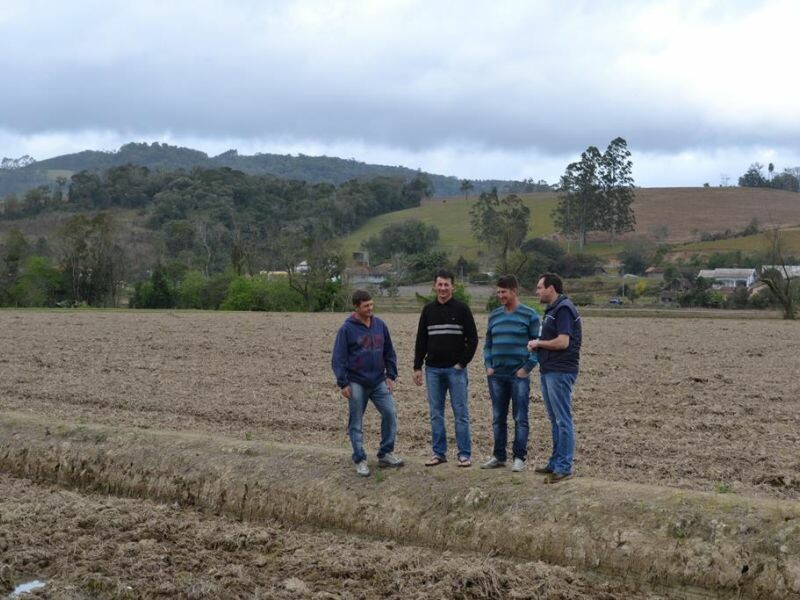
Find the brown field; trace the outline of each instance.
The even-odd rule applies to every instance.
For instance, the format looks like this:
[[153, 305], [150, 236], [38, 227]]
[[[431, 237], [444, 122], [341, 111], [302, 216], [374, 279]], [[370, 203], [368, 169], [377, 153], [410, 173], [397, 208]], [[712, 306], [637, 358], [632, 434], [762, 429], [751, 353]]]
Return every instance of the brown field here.
[[[656, 597], [654, 590], [633, 592], [615, 578], [607, 580], [574, 569], [447, 548], [447, 552], [392, 540], [336, 531], [274, 520], [253, 523], [172, 504], [63, 490], [36, 476], [36, 484], [0, 473], [0, 592], [27, 577], [47, 580], [46, 597], [159, 597], [472, 598], [596, 598]], [[53, 429], [65, 422], [170, 435], [203, 434], [232, 443], [282, 443], [323, 453], [307, 468], [289, 469], [292, 479], [335, 470], [352, 493], [368, 503], [349, 462], [345, 404], [336, 391], [329, 365], [331, 340], [344, 314], [291, 315], [254, 313], [47, 311], [0, 311], [0, 417], [28, 415]], [[564, 484], [565, 502], [581, 485], [657, 494], [661, 489], [683, 490], [687, 498], [729, 497], [741, 504], [794, 507], [800, 499], [800, 384], [795, 373], [800, 346], [800, 324], [775, 320], [585, 318], [583, 365], [574, 405], [577, 428], [576, 479]], [[430, 477], [432, 471], [418, 468], [430, 450], [425, 393], [410, 381], [416, 314], [386, 315], [398, 351], [401, 376], [396, 396], [400, 428], [397, 451], [409, 461], [403, 477]], [[456, 469], [452, 462], [436, 470], [435, 477], [451, 494], [500, 481], [514, 502], [548, 493], [531, 471], [519, 476]], [[474, 458], [481, 460], [491, 452], [491, 410], [479, 359], [469, 367]], [[543, 461], [549, 448], [549, 429], [536, 384], [531, 406], [530, 465]], [[366, 450], [373, 453], [378, 441], [378, 418], [370, 409], [365, 426]], [[8, 449], [26, 443], [7, 438]], [[662, 597], [686, 597], [661, 590]]]
[[800, 196], [796, 193], [780, 190], [753, 188], [727, 187], [723, 188], [637, 188], [634, 206], [637, 234], [649, 234], [657, 227], [664, 225], [668, 227], [668, 242], [694, 241], [698, 239], [697, 232], [723, 232], [729, 229], [734, 232], [741, 231], [756, 217], [761, 228], [786, 227], [800, 225]]

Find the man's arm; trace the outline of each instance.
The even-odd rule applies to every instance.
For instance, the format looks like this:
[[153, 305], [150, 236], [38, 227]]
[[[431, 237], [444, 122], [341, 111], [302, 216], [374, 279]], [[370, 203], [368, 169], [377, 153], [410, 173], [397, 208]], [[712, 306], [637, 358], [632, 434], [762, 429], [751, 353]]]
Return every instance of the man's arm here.
[[478, 337], [477, 328], [471, 311], [468, 306], [465, 306], [465, 312], [462, 325], [464, 329], [465, 343], [464, 353], [459, 361], [460, 365], [465, 368], [474, 357], [478, 344]]
[[492, 345], [491, 322], [487, 323], [487, 330], [486, 335], [484, 339], [483, 356], [484, 360], [484, 365], [488, 374], [490, 375], [493, 373], [492, 362]]
[[384, 324], [384, 347], [383, 352], [386, 374], [387, 378], [392, 381], [396, 380], [398, 375], [397, 364], [397, 358], [388, 327]]
[[349, 381], [347, 373], [348, 355], [348, 348], [347, 337], [343, 327], [337, 333], [334, 344], [332, 353], [331, 362], [332, 369], [336, 377], [337, 385], [343, 390], [349, 387]]
[[416, 334], [414, 361], [413, 367], [415, 371], [421, 369], [423, 365], [424, 359], [427, 353], [428, 332], [427, 323], [427, 314], [425, 308], [423, 308], [418, 322], [418, 326]]
[[422, 373], [421, 369], [427, 352], [428, 335], [427, 324], [427, 315], [424, 307], [419, 318], [416, 336], [414, 362], [413, 367], [414, 372], [413, 376], [413, 380], [416, 385], [422, 385], [423, 381]]
[[539, 347], [546, 350], [561, 351], [567, 349], [569, 345], [571, 335], [573, 331], [573, 322], [571, 312], [565, 308], [560, 308], [555, 316], [555, 322], [557, 335], [554, 339], [545, 341], [541, 340], [531, 340], [528, 345], [529, 351]]
[[565, 350], [569, 346], [570, 336], [566, 334], [559, 334], [556, 338], [549, 340], [533, 339], [528, 342], [528, 347], [529, 351], [533, 351], [539, 348], [555, 351]]
[[[538, 339], [540, 334], [540, 320], [537, 314], [533, 312], [529, 320], [528, 327], [528, 339]], [[529, 374], [538, 363], [538, 354], [529, 348], [529, 354], [528, 358], [522, 368]]]

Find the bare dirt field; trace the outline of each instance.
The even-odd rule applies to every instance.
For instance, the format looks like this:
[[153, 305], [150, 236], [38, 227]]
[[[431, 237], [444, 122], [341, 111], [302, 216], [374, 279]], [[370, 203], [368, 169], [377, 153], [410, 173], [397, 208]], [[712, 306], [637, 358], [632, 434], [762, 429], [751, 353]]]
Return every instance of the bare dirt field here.
[[[631, 592], [584, 579], [571, 570], [470, 555], [449, 554], [337, 533], [291, 529], [283, 523], [256, 526], [168, 505], [87, 495], [2, 476], [0, 482], [0, 561], [16, 576], [47, 577], [52, 585], [38, 594], [48, 597], [127, 597], [158, 597], [444, 597], [534, 597], [538, 598], [631, 597]], [[181, 431], [324, 448], [342, 455], [329, 467], [349, 471], [345, 405], [335, 387], [329, 364], [333, 336], [344, 314], [301, 315], [185, 312], [1, 311], [0, 324], [0, 413], [25, 413], [52, 420], [156, 430]], [[574, 406], [577, 434], [576, 471], [578, 479], [639, 483], [764, 499], [800, 500], [800, 384], [796, 376], [800, 346], [800, 324], [775, 320], [604, 318], [585, 317], [583, 361]], [[419, 462], [430, 452], [425, 392], [410, 381], [416, 314], [385, 315], [398, 351], [401, 377], [396, 395], [400, 428], [397, 452]], [[491, 409], [479, 358], [470, 367], [470, 404], [475, 459], [485, 458], [491, 452]], [[549, 428], [536, 384], [531, 409], [530, 465], [544, 460], [549, 448]], [[368, 411], [365, 433], [368, 451], [377, 448], [379, 422], [375, 411]], [[456, 478], [454, 463], [440, 467], [439, 478]], [[483, 315], [478, 316], [479, 332], [486, 326]]]

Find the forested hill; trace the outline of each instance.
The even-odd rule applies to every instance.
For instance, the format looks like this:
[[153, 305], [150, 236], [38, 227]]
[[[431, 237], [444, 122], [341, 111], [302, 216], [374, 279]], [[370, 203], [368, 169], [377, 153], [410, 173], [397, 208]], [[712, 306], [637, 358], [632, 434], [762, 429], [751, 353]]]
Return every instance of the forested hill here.
[[[234, 149], [210, 158], [205, 152], [155, 142], [151, 143], [128, 143], [115, 152], [88, 150], [47, 159], [11, 169], [0, 169], [0, 198], [13, 194], [20, 194], [31, 188], [43, 185], [53, 186], [58, 178], [68, 178], [73, 174], [84, 170], [99, 173], [113, 167], [130, 164], [158, 170], [171, 171], [180, 169], [229, 167], [251, 175], [271, 175], [284, 179], [298, 180], [310, 183], [326, 183], [339, 184], [354, 179], [369, 179], [377, 177], [401, 178], [409, 182], [419, 171], [406, 167], [369, 164], [350, 159], [320, 156], [265, 154], [241, 155]], [[472, 180], [470, 192], [477, 194], [495, 187], [502, 192], [522, 192], [545, 191], [547, 182], [491, 180]], [[434, 196], [453, 196], [462, 193], [462, 181], [455, 177], [427, 173]]]

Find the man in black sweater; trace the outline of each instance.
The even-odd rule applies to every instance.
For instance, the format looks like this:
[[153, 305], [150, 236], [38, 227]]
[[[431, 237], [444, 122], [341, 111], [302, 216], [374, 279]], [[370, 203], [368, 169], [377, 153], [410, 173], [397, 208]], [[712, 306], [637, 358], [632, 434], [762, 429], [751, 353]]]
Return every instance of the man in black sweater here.
[[433, 454], [425, 466], [434, 466], [447, 462], [447, 439], [444, 417], [445, 398], [448, 390], [454, 414], [459, 467], [471, 466], [471, 441], [467, 401], [468, 397], [467, 365], [472, 360], [478, 345], [477, 330], [470, 307], [454, 298], [454, 275], [451, 271], [441, 270], [435, 274], [434, 285], [437, 298], [424, 306], [420, 318], [416, 338], [414, 365], [414, 381], [418, 386], [423, 384], [423, 361], [425, 365], [425, 378], [430, 414]]

